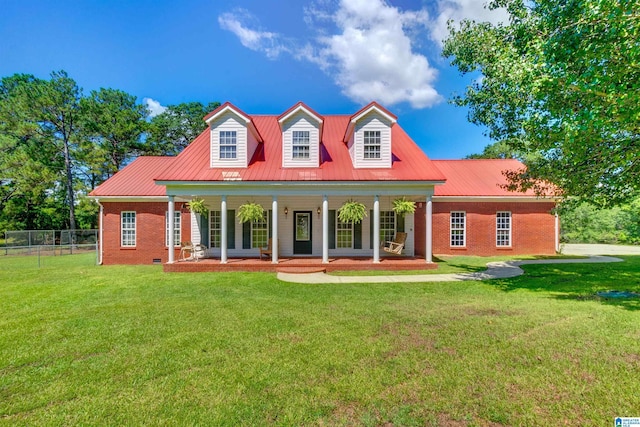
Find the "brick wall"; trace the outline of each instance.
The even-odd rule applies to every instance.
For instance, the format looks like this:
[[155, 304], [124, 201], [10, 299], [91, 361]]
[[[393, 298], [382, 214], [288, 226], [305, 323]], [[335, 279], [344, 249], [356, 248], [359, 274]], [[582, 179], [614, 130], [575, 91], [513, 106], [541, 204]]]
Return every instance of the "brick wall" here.
[[[103, 218], [103, 264], [151, 264], [158, 259], [163, 263], [168, 262], [168, 249], [165, 244], [165, 213], [168, 209], [168, 204], [161, 202], [103, 202], [104, 211]], [[136, 211], [136, 247], [121, 247], [121, 211]], [[182, 209], [181, 214], [181, 241], [190, 240], [191, 215], [188, 209]], [[181, 207], [183, 203], [176, 203], [176, 212]], [[174, 251], [176, 260], [179, 252], [179, 248]]]
[[[475, 255], [482, 256], [505, 255], [546, 255], [555, 254], [555, 216], [551, 214], [554, 204], [550, 202], [507, 202], [503, 203], [475, 202], [433, 202], [433, 253], [445, 255]], [[466, 211], [466, 246], [459, 248], [450, 246], [450, 211]], [[510, 211], [512, 215], [511, 219], [512, 235], [511, 247], [496, 247], [496, 215], [497, 211]], [[416, 235], [416, 256], [424, 256], [425, 248], [425, 205], [416, 209], [415, 231]]]

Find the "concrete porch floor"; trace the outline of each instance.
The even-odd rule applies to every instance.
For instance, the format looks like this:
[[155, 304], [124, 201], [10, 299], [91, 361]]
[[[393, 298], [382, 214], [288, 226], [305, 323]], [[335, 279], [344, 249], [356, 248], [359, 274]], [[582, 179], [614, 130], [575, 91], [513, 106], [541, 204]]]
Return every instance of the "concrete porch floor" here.
[[177, 261], [171, 264], [167, 263], [163, 265], [164, 272], [252, 272], [276, 272], [299, 273], [345, 271], [350, 270], [383, 270], [388, 271], [437, 269], [437, 263], [427, 263], [424, 258], [404, 257], [383, 257], [379, 263], [373, 263], [371, 257], [342, 257], [330, 258], [328, 264], [323, 264], [321, 258], [294, 257], [279, 258], [279, 264], [273, 264], [270, 259], [246, 258], [229, 258], [226, 264], [221, 264], [219, 259], [201, 259], [197, 261]]

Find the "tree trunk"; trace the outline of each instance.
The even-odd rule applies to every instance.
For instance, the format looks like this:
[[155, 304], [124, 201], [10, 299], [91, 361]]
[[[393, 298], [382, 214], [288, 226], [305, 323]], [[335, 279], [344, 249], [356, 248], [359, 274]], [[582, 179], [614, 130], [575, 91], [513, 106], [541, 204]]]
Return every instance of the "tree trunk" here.
[[71, 167], [71, 162], [69, 146], [69, 142], [65, 137], [64, 144], [64, 153], [65, 169], [67, 185], [67, 193], [69, 204], [69, 222], [71, 231], [76, 229], [75, 210], [75, 202], [73, 186], [73, 177]]

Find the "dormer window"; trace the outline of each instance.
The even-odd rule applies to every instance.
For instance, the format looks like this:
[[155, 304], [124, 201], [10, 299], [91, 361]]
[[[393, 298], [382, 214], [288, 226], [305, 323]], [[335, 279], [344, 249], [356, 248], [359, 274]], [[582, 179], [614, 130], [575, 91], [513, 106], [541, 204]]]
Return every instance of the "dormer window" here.
[[292, 131], [292, 159], [309, 159], [310, 155], [310, 131]]
[[237, 159], [237, 135], [236, 131], [220, 131], [219, 135], [220, 145], [220, 159]]
[[381, 131], [364, 131], [364, 159], [381, 159]]

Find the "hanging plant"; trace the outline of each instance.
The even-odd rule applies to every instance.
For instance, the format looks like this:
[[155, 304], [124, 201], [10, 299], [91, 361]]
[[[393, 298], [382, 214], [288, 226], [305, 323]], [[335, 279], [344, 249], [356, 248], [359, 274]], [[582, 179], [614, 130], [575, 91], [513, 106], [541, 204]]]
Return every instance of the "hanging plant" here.
[[415, 202], [408, 200], [404, 197], [400, 199], [395, 199], [393, 202], [393, 206], [392, 208], [395, 213], [400, 216], [404, 216], [406, 214], [414, 214], [416, 207]]
[[338, 216], [339, 220], [343, 222], [347, 222], [360, 223], [366, 215], [366, 208], [364, 204], [353, 200], [348, 200], [350, 201], [345, 202], [338, 211]]
[[187, 205], [190, 211], [201, 215], [208, 215], [209, 210], [204, 201], [202, 198], [194, 197], [192, 200], [187, 203]]
[[240, 223], [243, 223], [251, 221], [259, 221], [263, 219], [264, 215], [264, 211], [263, 207], [259, 204], [251, 202], [246, 202], [248, 203], [242, 205], [238, 208], [238, 212], [237, 217]]

